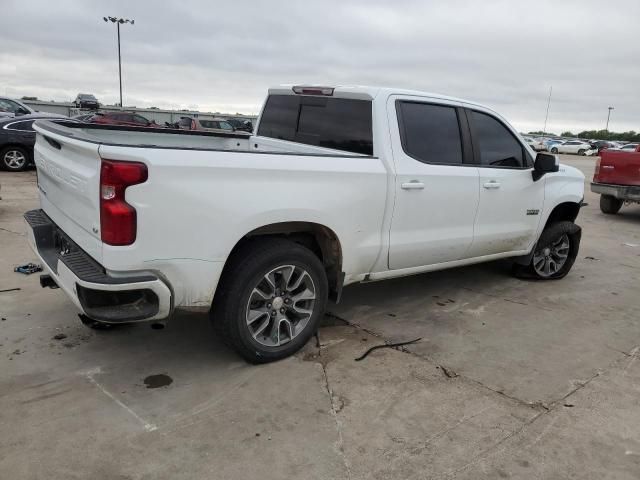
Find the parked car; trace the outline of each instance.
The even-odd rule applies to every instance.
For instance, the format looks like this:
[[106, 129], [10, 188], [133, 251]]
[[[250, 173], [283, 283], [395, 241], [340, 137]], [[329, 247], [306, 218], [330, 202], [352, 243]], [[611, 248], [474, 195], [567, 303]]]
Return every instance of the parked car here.
[[636, 145], [635, 150], [611, 149], [602, 151], [600, 158], [596, 163], [595, 171], [591, 185], [591, 191], [600, 194], [600, 210], [606, 214], [617, 214], [624, 202], [640, 203], [640, 145]]
[[[11, 118], [0, 118], [0, 169], [12, 171], [19, 171], [24, 170], [33, 163], [33, 149], [35, 142], [36, 134], [33, 128], [34, 121], [38, 119], [43, 119], [54, 120], [59, 117], [53, 117], [39, 113], [33, 113]], [[61, 119], [70, 120], [66, 116]]]
[[[218, 118], [210, 119], [204, 119], [187, 117], [183, 117], [178, 123], [178, 128], [186, 130], [196, 130], [223, 133], [227, 133], [236, 131], [232, 124], [226, 120]], [[244, 131], [240, 131], [236, 133], [248, 134]]]
[[0, 118], [20, 116], [35, 113], [35, 111], [28, 106], [21, 102], [17, 100], [6, 97], [0, 97]]
[[597, 150], [598, 154], [603, 150], [609, 149], [612, 148], [617, 148], [613, 143], [606, 141], [601, 140], [598, 140], [590, 142], [591, 148]]
[[538, 138], [527, 137], [523, 137], [529, 146], [536, 151], [540, 151], [545, 150], [545, 146], [542, 140]]
[[92, 123], [107, 125], [138, 126], [136, 127], [161, 127], [157, 123], [151, 121], [139, 114], [131, 112], [98, 112], [86, 120], [87, 122]]
[[543, 141], [544, 147], [545, 145], [545, 150], [550, 151], [553, 146], [554, 145], [562, 143], [565, 140], [559, 139], [547, 139]]
[[554, 154], [561, 153], [566, 153], [582, 155], [592, 155], [598, 151], [593, 149], [589, 143], [583, 141], [577, 140], [569, 140], [561, 143], [556, 143], [551, 145], [550, 152]]
[[[36, 123], [39, 192], [42, 209], [26, 212], [29, 242], [46, 271], [42, 286], [60, 286], [91, 325], [164, 320], [177, 308], [198, 308], [210, 312], [214, 327], [226, 342], [248, 361], [259, 363], [280, 359], [300, 349], [316, 331], [328, 299], [338, 302], [344, 285], [402, 276], [510, 257], [518, 275], [545, 280], [567, 276], [578, 253], [581, 231], [575, 222], [584, 196], [584, 174], [568, 165], [559, 166], [557, 156], [539, 152], [534, 159], [519, 133], [500, 115], [478, 104], [420, 92], [368, 87], [282, 87], [270, 89], [254, 136], [203, 131], [197, 136], [166, 130], [117, 132], [100, 125]], [[82, 188], [71, 188], [57, 177], [60, 171]]]
[[84, 109], [97, 110], [99, 107], [99, 103], [96, 97], [91, 94], [87, 94], [79, 93], [74, 101], [76, 108]]
[[249, 120], [230, 119], [226, 119], [227, 122], [231, 124], [234, 128], [235, 130], [240, 131], [252, 132], [253, 130], [253, 126], [251, 121]]
[[635, 152], [639, 144], [637, 143], [627, 143], [629, 144], [625, 144], [619, 147], [619, 150], [633, 152]]

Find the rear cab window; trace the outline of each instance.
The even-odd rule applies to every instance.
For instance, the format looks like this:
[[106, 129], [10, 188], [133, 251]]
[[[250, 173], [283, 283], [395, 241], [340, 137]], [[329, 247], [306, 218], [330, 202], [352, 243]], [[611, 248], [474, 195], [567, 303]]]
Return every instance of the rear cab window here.
[[357, 154], [373, 155], [372, 112], [372, 104], [370, 100], [299, 95], [281, 95], [273, 94], [268, 97], [261, 119], [257, 135], [277, 139], [344, 151]]

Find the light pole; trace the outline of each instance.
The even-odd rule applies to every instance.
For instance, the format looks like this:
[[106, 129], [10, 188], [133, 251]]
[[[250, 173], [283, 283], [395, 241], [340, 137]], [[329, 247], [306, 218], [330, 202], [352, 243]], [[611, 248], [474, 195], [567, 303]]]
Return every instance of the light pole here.
[[609, 136], [608, 133], [608, 127], [610, 118], [610, 114], [613, 109], [614, 111], [614, 107], [609, 106], [608, 109], [608, 113], [606, 125], [605, 131], [607, 132], [607, 137]]
[[114, 17], [108, 16], [110, 17], [103, 17], [103, 21], [107, 22], [111, 21], [117, 25], [117, 31], [118, 53], [119, 81], [120, 104], [120, 108], [123, 109], [122, 90], [121, 60], [120, 39], [120, 24], [130, 23], [132, 25], [134, 24], [134, 20]]

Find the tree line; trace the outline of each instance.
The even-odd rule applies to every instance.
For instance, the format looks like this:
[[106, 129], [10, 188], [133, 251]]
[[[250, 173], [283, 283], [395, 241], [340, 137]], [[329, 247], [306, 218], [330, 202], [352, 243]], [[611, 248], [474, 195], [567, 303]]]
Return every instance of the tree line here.
[[[576, 133], [569, 131], [562, 132], [559, 136], [564, 137], [584, 138], [588, 139], [605, 140], [636, 142], [640, 142], [640, 132], [636, 132], [632, 130], [627, 132], [610, 132], [612, 131], [602, 130], [595, 130], [583, 131]], [[536, 131], [534, 132], [529, 132], [530, 135], [536, 135], [557, 136], [555, 133], [549, 132]]]

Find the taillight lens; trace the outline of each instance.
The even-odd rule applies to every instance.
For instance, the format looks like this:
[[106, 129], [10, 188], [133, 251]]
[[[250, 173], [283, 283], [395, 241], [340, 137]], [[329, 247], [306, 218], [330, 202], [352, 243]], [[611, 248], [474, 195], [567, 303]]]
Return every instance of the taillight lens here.
[[596, 177], [599, 175], [600, 169], [601, 160], [602, 159], [598, 158], [595, 165], [594, 177]]
[[137, 225], [136, 210], [125, 201], [125, 192], [127, 187], [145, 182], [148, 177], [147, 167], [143, 163], [133, 162], [102, 160], [100, 178], [100, 206], [101, 238], [104, 243], [117, 246], [130, 245], [135, 241]]

